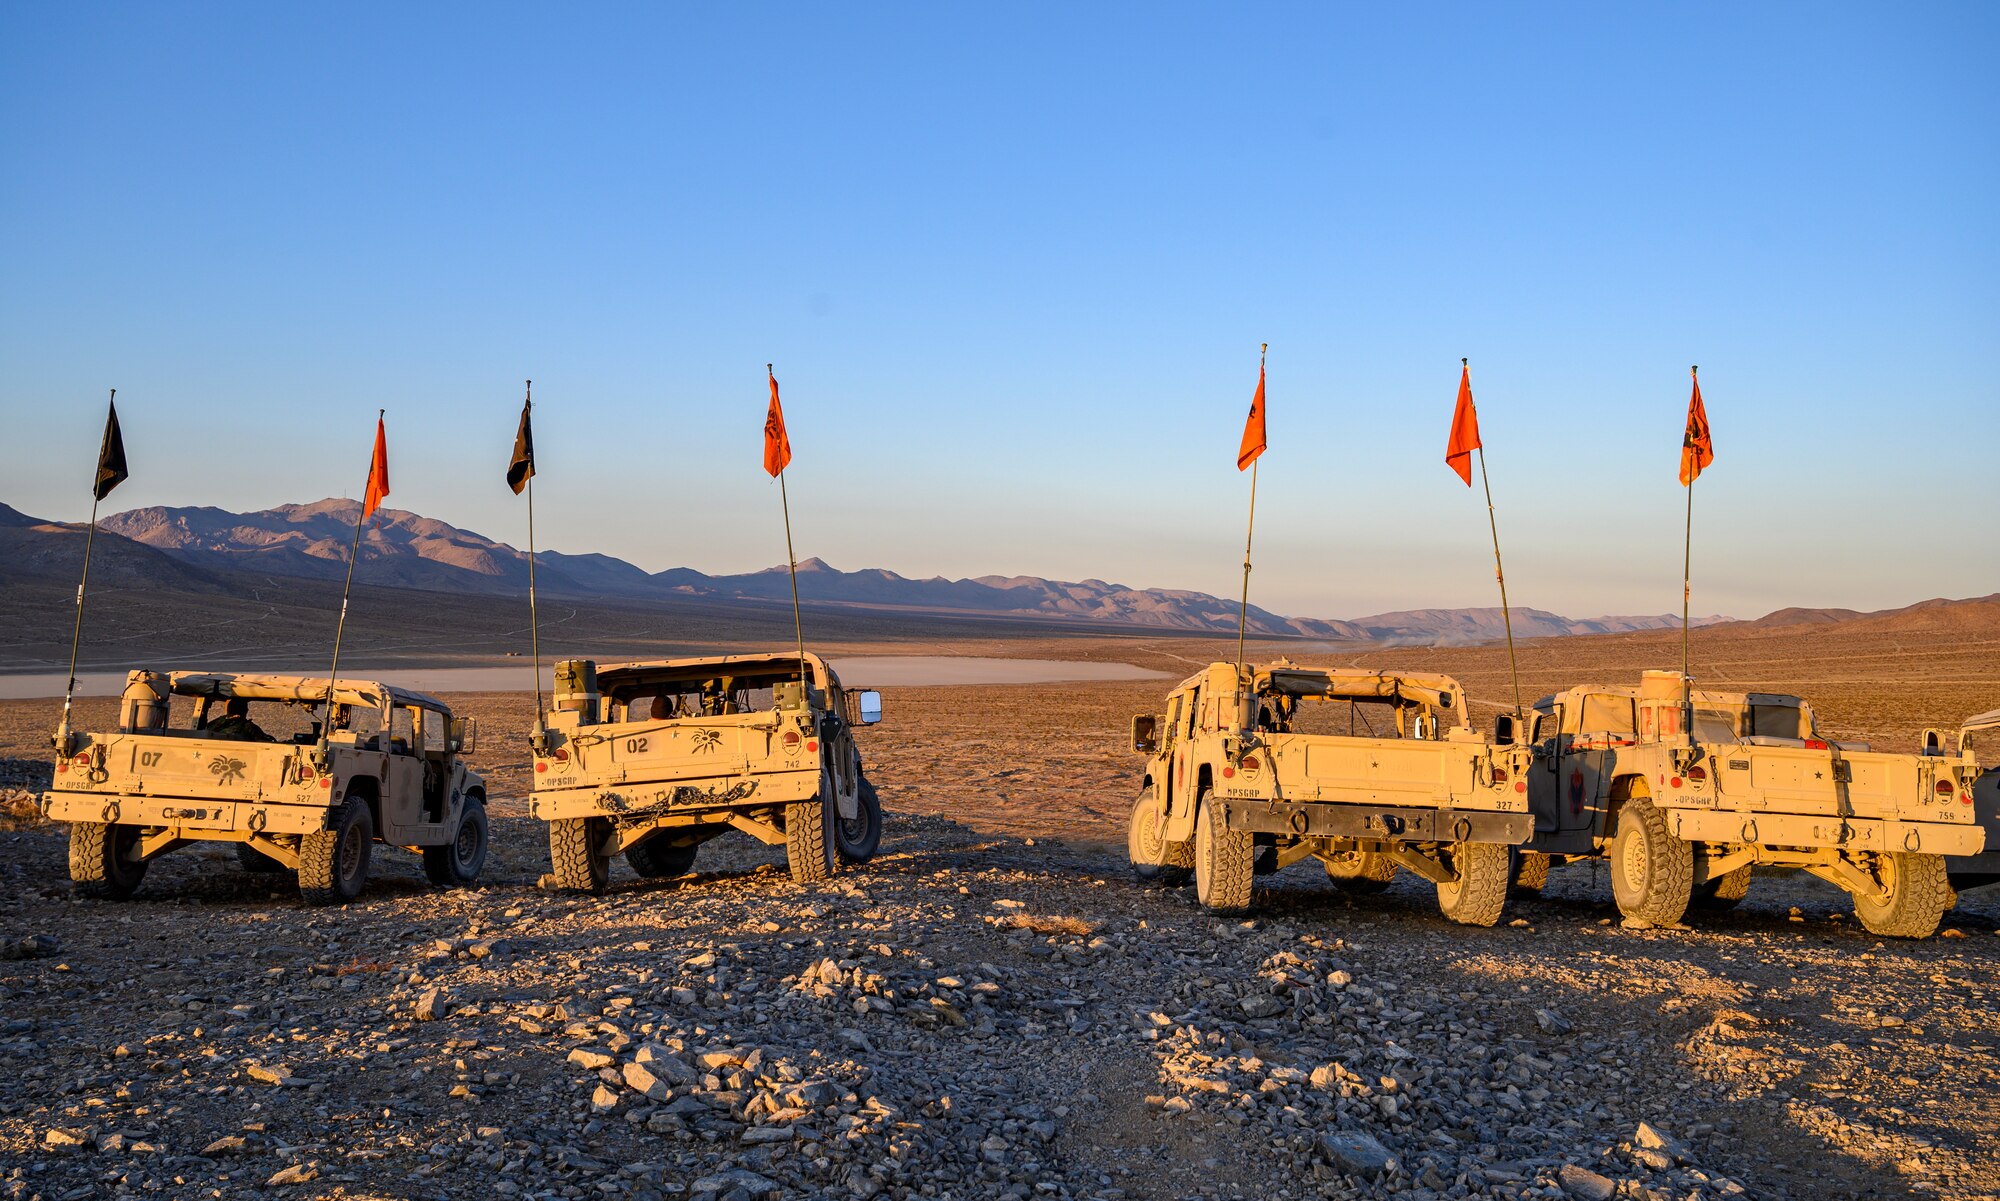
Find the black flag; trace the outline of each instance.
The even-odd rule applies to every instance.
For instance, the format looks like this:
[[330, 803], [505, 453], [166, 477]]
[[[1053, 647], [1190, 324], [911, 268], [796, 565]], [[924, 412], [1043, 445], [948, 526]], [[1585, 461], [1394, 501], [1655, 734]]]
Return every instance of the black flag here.
[[94, 498], [100, 502], [120, 483], [128, 478], [127, 462], [114, 401], [109, 411], [94, 482]]
[[519, 496], [528, 481], [535, 473], [534, 455], [530, 413], [532, 401], [525, 401], [511, 459], [506, 475], [507, 482], [514, 493]]

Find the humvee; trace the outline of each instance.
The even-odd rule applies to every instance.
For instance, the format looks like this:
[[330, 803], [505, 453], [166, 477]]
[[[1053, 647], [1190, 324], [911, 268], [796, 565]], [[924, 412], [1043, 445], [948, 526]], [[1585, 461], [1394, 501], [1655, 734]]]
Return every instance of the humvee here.
[[1960, 728], [1958, 746], [1960, 755], [1987, 756], [1980, 762], [1997, 765], [1984, 767], [1972, 787], [1973, 810], [1985, 834], [1984, 848], [1977, 854], [1948, 859], [1950, 884], [1961, 891], [2000, 883], [2000, 753], [2000, 708], [1967, 719]]
[[[152, 859], [194, 841], [232, 841], [242, 866], [253, 871], [294, 870], [303, 900], [317, 906], [351, 901], [363, 890], [375, 841], [418, 852], [428, 878], [440, 885], [466, 885], [478, 877], [488, 849], [484, 782], [462, 760], [474, 745], [475, 725], [434, 698], [377, 682], [342, 679], [330, 690], [326, 678], [182, 671], [164, 674], [142, 670], [128, 673], [115, 733], [58, 733], [53, 789], [41, 798], [45, 817], [70, 824], [69, 867], [78, 892], [89, 897], [123, 899], [136, 891]], [[266, 734], [258, 719], [280, 731]]]
[[1615, 901], [1625, 916], [1661, 925], [1677, 924], [1690, 906], [1727, 909], [1746, 895], [1754, 865], [1799, 867], [1850, 892], [1861, 924], [1878, 936], [1928, 937], [1955, 902], [1944, 857], [1976, 854], [1986, 841], [1971, 798], [1978, 765], [1962, 746], [1952, 754], [1938, 730], [1925, 731], [1918, 753], [1892, 753], [1823, 737], [1808, 703], [1789, 694], [1689, 691], [1680, 672], [1647, 671], [1638, 687], [1578, 686], [1536, 703], [1533, 735], [1542, 756], [1530, 788], [1537, 832], [1526, 848], [1552, 864], [1608, 858]]
[[[1461, 924], [1493, 925], [1502, 914], [1513, 872], [1513, 848], [1532, 834], [1526, 785], [1533, 749], [1501, 742], [1515, 731], [1509, 714], [1491, 739], [1470, 727], [1462, 688], [1450, 676], [1294, 665], [1281, 661], [1265, 668], [1216, 663], [1184, 681], [1168, 695], [1164, 712], [1133, 717], [1132, 749], [1149, 757], [1128, 831], [1128, 854], [1140, 878], [1174, 885], [1193, 879], [1200, 903], [1221, 912], [1242, 912], [1252, 901], [1252, 877], [1316, 856], [1337, 885], [1356, 891], [1380, 891], [1400, 866], [1434, 883], [1442, 913]], [[1336, 722], [1344, 704], [1348, 733], [1306, 732]]]
[[832, 876], [842, 859], [858, 863], [874, 856], [882, 833], [882, 813], [874, 786], [865, 776], [851, 730], [881, 720], [880, 693], [845, 691], [832, 668], [817, 655], [779, 652], [598, 665], [589, 659], [558, 663], [552, 705], [531, 736], [533, 771], [532, 814], [548, 822], [553, 882], [560, 888], [592, 892], [606, 888], [612, 855], [621, 853], [640, 877], [671, 878], [689, 873], [701, 843], [733, 829], [786, 849], [791, 877], [804, 883]]

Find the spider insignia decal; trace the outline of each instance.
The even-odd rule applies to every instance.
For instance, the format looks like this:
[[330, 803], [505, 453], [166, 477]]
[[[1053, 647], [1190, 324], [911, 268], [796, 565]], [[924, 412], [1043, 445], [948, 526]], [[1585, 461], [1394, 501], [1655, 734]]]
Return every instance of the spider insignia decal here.
[[701, 729], [696, 731], [693, 736], [693, 750], [697, 753], [707, 753], [719, 751], [722, 736], [720, 730], [714, 729]]
[[217, 783], [226, 785], [240, 782], [244, 777], [248, 766], [240, 759], [219, 755], [210, 760], [208, 767], [211, 773], [217, 777]]

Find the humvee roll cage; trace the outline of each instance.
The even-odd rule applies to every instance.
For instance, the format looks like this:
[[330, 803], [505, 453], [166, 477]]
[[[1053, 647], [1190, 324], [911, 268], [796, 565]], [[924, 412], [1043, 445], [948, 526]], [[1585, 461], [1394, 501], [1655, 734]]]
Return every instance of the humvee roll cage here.
[[[178, 671], [167, 675], [171, 694], [197, 699], [236, 699], [316, 705], [327, 700], [329, 680], [323, 679]], [[421, 708], [450, 718], [452, 710], [442, 701], [428, 695], [371, 681], [341, 680], [332, 687], [334, 704], [376, 710], [397, 706]]]

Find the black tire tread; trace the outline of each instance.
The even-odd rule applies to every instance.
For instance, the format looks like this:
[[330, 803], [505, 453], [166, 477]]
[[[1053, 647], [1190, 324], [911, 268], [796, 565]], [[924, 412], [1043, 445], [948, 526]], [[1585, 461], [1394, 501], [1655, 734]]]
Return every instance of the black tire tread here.
[[1387, 855], [1375, 851], [1358, 852], [1351, 871], [1344, 865], [1338, 868], [1334, 863], [1322, 861], [1329, 880], [1338, 890], [1355, 895], [1372, 895], [1382, 893], [1393, 882], [1397, 869], [1395, 862]]
[[1220, 809], [1209, 796], [1204, 796], [1197, 805], [1195, 851], [1197, 896], [1203, 906], [1213, 912], [1230, 915], [1242, 914], [1250, 908], [1254, 887], [1255, 838], [1251, 833], [1227, 830]]
[[1623, 835], [1626, 822], [1635, 822], [1652, 850], [1645, 894], [1629, 902], [1615, 896], [1620, 850], [1616, 835], [1612, 846], [1614, 897], [1623, 915], [1658, 926], [1675, 926], [1683, 920], [1693, 895], [1694, 851], [1692, 845], [1672, 835], [1663, 813], [1644, 796], [1629, 799], [1619, 811], [1617, 833]]
[[831, 807], [823, 794], [787, 805], [785, 825], [788, 869], [792, 880], [799, 883], [813, 883], [828, 879], [833, 873], [832, 860], [836, 854]]
[[1452, 864], [1459, 874], [1458, 888], [1452, 889], [1442, 885], [1438, 889], [1439, 910], [1454, 923], [1491, 928], [1503, 915], [1514, 875], [1513, 848], [1503, 843], [1456, 843], [1452, 850]]
[[603, 838], [602, 817], [556, 819], [549, 824], [549, 842], [552, 876], [557, 887], [566, 890], [596, 894], [604, 891], [609, 881], [609, 857], [597, 854], [597, 848]]
[[112, 870], [111, 859], [117, 839], [115, 826], [106, 823], [78, 822], [70, 825], [68, 855], [70, 876], [77, 894], [90, 899], [123, 900], [134, 894], [145, 873], [146, 863], [137, 864], [129, 876], [122, 877]]
[[366, 822], [368, 837], [364, 850], [361, 887], [365, 885], [374, 832], [372, 819], [365, 800], [359, 796], [349, 796], [334, 819], [334, 829], [304, 835], [300, 838], [298, 879], [301, 898], [309, 906], [321, 907], [346, 903], [355, 898], [343, 895], [337, 875], [339, 845], [345, 832], [353, 821]]
[[1944, 915], [1956, 904], [1957, 896], [1949, 882], [1945, 861], [1941, 855], [1918, 853], [1896, 853], [1897, 879], [1903, 885], [1884, 906], [1873, 906], [1856, 897], [1856, 917], [1868, 931], [1879, 936], [1912, 939], [1928, 938], [1935, 933]]

